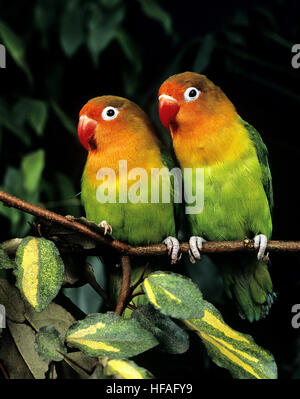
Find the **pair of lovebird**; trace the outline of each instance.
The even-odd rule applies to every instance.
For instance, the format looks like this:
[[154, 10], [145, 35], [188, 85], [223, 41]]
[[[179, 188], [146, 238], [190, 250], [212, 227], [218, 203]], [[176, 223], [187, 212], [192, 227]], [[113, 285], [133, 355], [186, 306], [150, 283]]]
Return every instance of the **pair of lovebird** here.
[[[203, 241], [241, 240], [246, 237], [254, 239], [257, 254], [238, 254], [222, 256], [219, 260], [226, 294], [237, 303], [241, 316], [251, 321], [261, 319], [267, 315], [275, 297], [268, 269], [268, 256], [264, 253], [272, 231], [271, 213], [273, 204], [272, 184], [267, 149], [258, 132], [238, 115], [234, 106], [220, 88], [203, 75], [187, 71], [170, 77], [159, 88], [159, 116], [164, 127], [170, 131], [179, 168], [191, 168], [194, 175], [197, 168], [204, 169], [204, 206], [201, 213], [185, 215], [190, 225], [191, 237], [189, 241], [191, 260], [200, 259]], [[143, 168], [150, 176], [153, 168], [172, 168], [171, 157], [162, 147], [152, 125], [147, 116], [136, 104], [124, 98], [112, 96], [101, 96], [91, 100], [81, 109], [78, 130], [80, 142], [89, 152], [82, 179], [82, 200], [88, 219], [110, 230], [112, 225], [114, 237], [132, 245], [139, 245], [163, 242], [167, 245], [172, 264], [179, 259], [179, 244], [176, 238], [175, 203], [130, 203], [99, 203], [97, 196], [98, 181], [97, 172], [104, 167], [116, 172], [116, 193], [119, 187], [119, 160], [126, 160], [128, 171], [135, 167]], [[183, 184], [196, 184], [194, 180]]]

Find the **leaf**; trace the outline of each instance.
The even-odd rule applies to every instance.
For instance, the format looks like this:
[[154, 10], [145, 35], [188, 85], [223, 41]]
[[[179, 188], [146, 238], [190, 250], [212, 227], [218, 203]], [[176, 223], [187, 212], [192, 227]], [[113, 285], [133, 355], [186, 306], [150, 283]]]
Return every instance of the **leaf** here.
[[32, 193], [37, 190], [40, 182], [41, 175], [45, 165], [45, 153], [42, 149], [29, 154], [23, 158], [21, 166], [21, 170], [24, 178], [23, 185], [25, 189], [28, 193]]
[[171, 35], [172, 31], [173, 31], [172, 26], [172, 20], [170, 16], [160, 5], [157, 1], [153, 0], [139, 0], [139, 2], [145, 15], [159, 22], [163, 27], [166, 33], [166, 34]]
[[15, 262], [9, 258], [9, 257], [4, 250], [1, 244], [0, 247], [0, 269], [8, 269], [15, 268], [16, 266]]
[[11, 29], [4, 21], [0, 19], [0, 37], [3, 43], [6, 47], [8, 51], [18, 66], [21, 67], [27, 76], [28, 80], [31, 81], [32, 77], [31, 73], [25, 60], [25, 45], [22, 39], [18, 35], [14, 33]]
[[54, 112], [66, 130], [70, 133], [75, 136], [77, 136], [77, 131], [74, 123], [73, 122], [66, 114], [57, 103], [53, 100], [51, 101], [51, 105], [52, 107]]
[[9, 120], [9, 116], [4, 114], [2, 110], [0, 110], [0, 125], [1, 125], [14, 134], [18, 139], [22, 141], [22, 143], [28, 147], [29, 146], [31, 141], [29, 136], [27, 132], [24, 128], [20, 128], [19, 126], [15, 124], [15, 121]]
[[30, 125], [36, 133], [37, 135], [41, 136], [43, 133], [45, 125], [47, 120], [48, 112], [47, 105], [43, 101], [35, 99], [29, 98], [21, 98], [15, 105], [13, 109], [14, 120], [18, 126], [22, 126], [27, 119]]
[[202, 317], [203, 313], [203, 304], [202, 295], [199, 289], [192, 281], [192, 280], [179, 274], [158, 271], [151, 274], [144, 280], [143, 285], [144, 290], [151, 304], [162, 313], [168, 316], [181, 319], [183, 318]]
[[31, 125], [31, 126], [40, 137], [43, 134], [45, 125], [47, 120], [48, 113], [47, 106], [44, 102], [40, 100], [32, 99], [27, 98], [25, 101], [27, 102], [30, 108], [30, 112], [29, 112], [27, 117]]
[[78, 322], [71, 326], [66, 335], [66, 340], [67, 344], [78, 349], [91, 356], [107, 356], [113, 359], [120, 359], [134, 356], [152, 348], [159, 343], [152, 334], [142, 328], [138, 322], [133, 319], [127, 321], [112, 311], [104, 314], [90, 314], [83, 320]]
[[201, 41], [193, 67], [194, 68], [192, 69], [198, 73], [202, 73], [209, 66], [211, 58], [215, 45], [215, 36], [212, 34], [206, 34]]
[[46, 325], [51, 325], [57, 329], [64, 336], [71, 324], [75, 323], [75, 318], [66, 310], [61, 306], [53, 302], [52, 302], [41, 312], [37, 312], [29, 305], [25, 304], [25, 317], [35, 330], [38, 330], [42, 327]]
[[40, 328], [35, 338], [35, 348], [37, 352], [42, 359], [46, 361], [60, 361], [64, 359], [63, 353], [64, 354], [68, 353], [64, 345], [64, 337], [52, 326], [46, 326], [41, 328]]
[[196, 319], [182, 320], [189, 329], [194, 330], [201, 338], [208, 351], [208, 355], [218, 366], [223, 367], [230, 371], [234, 378], [247, 379], [277, 379], [277, 367], [273, 357], [270, 353], [256, 344], [251, 336], [238, 332], [229, 327], [224, 321], [219, 311], [213, 305], [208, 302], [204, 301], [204, 316], [200, 319]]
[[60, 42], [63, 50], [66, 55], [70, 57], [77, 51], [80, 46], [84, 41], [83, 20], [83, 15], [81, 7], [78, 6], [72, 9], [66, 9], [61, 19], [60, 30]]
[[105, 49], [115, 37], [116, 32], [125, 15], [124, 8], [120, 6], [114, 10], [104, 13], [106, 12], [95, 6], [92, 9], [91, 16], [89, 20], [88, 31], [87, 45], [91, 54], [94, 64], [97, 65], [99, 56]]
[[109, 360], [106, 367], [105, 371], [108, 376], [112, 375], [116, 378], [121, 379], [154, 379], [153, 375], [146, 369], [138, 366], [135, 362], [128, 360]]
[[11, 335], [8, 329], [5, 329], [1, 337], [0, 342], [0, 356], [1, 362], [4, 366], [8, 374], [10, 379], [33, 379], [33, 376], [23, 359], [15, 344]]
[[19, 291], [4, 278], [0, 278], [0, 302], [5, 308], [6, 312], [6, 316], [9, 320], [21, 323], [25, 321], [25, 309], [24, 304], [21, 298]]
[[18, 267], [14, 272], [17, 278], [16, 286], [18, 287], [25, 300], [33, 306], [36, 311], [40, 312], [45, 309], [50, 302], [55, 298], [63, 282], [64, 270], [64, 266], [57, 249], [54, 243], [43, 238], [38, 238], [27, 236], [19, 246], [16, 255], [16, 262]]
[[162, 314], [151, 306], [150, 303], [146, 305], [141, 305], [132, 313], [132, 317], [136, 319], [140, 323], [142, 327], [151, 332], [160, 343], [158, 348], [165, 352], [175, 354], [179, 354], [183, 353], [187, 351], [189, 347], [189, 338], [188, 334], [173, 321], [169, 317]]
[[8, 256], [15, 256], [16, 251], [22, 240], [21, 238], [15, 238], [6, 241], [1, 244], [2, 246], [2, 247]]
[[117, 40], [124, 54], [128, 60], [131, 64], [131, 65], [137, 74], [138, 73], [142, 70], [142, 63], [140, 55], [136, 47], [134, 42], [130, 36], [128, 35], [126, 31], [122, 29], [118, 29], [116, 32], [115, 37]]
[[35, 334], [33, 330], [28, 326], [24, 324], [15, 323], [8, 320], [7, 322], [10, 332], [19, 351], [28, 367], [33, 375], [35, 379], [44, 379], [46, 373], [48, 369], [49, 363], [41, 359], [38, 354], [35, 350], [34, 346], [35, 338]]

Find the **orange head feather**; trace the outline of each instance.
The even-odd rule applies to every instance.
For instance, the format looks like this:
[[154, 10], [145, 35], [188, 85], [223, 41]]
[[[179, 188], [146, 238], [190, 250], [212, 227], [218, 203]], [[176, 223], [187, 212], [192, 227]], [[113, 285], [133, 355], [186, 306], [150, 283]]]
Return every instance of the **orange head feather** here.
[[90, 100], [81, 110], [79, 116], [78, 132], [80, 141], [88, 151], [97, 151], [97, 149], [103, 149], [106, 145], [126, 143], [130, 136], [135, 136], [142, 140], [144, 134], [148, 131], [147, 139], [151, 136], [155, 136], [152, 126], [147, 116], [141, 108], [129, 100], [121, 97], [113, 96], [101, 96]]
[[90, 100], [81, 110], [79, 116], [78, 132], [79, 138], [82, 144], [89, 152], [87, 166], [87, 171], [92, 179], [95, 180], [96, 172], [100, 167], [107, 167], [118, 171], [119, 160], [127, 160], [128, 168], [137, 167], [141, 167], [148, 168], [150, 164], [155, 163], [160, 159], [159, 141], [152, 125], [144, 111], [134, 103], [127, 99], [114, 96], [101, 96]]
[[[159, 113], [162, 124], [169, 129], [173, 139], [173, 143], [175, 151], [180, 162], [191, 165], [196, 163], [205, 164], [213, 163], [221, 160], [225, 157], [227, 152], [232, 152], [232, 145], [239, 146], [245, 137], [240, 131], [237, 123], [238, 115], [233, 105], [220, 88], [210, 81], [206, 76], [191, 72], [185, 72], [170, 77], [162, 84], [159, 90]], [[233, 155], [230, 153], [229, 158]]]

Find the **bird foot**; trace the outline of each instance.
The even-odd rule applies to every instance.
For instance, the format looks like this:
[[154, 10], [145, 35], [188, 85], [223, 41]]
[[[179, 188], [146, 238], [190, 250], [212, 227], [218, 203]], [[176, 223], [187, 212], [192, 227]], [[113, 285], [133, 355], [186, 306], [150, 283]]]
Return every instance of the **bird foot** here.
[[[90, 221], [84, 217], [75, 218], [75, 217], [71, 215], [67, 215], [65, 216], [69, 221], [81, 223], [83, 225], [97, 232], [98, 233], [106, 235], [107, 233], [112, 236], [112, 227], [104, 220], [98, 224], [92, 221]], [[104, 228], [104, 233], [103, 231]]]
[[169, 236], [163, 242], [167, 247], [169, 257], [170, 255], [171, 257], [171, 264], [176, 264], [180, 260], [182, 255], [181, 253], [179, 254], [180, 249], [180, 245], [178, 240], [175, 237]]
[[109, 235], [112, 235], [112, 226], [108, 224], [104, 219], [101, 223], [100, 221], [99, 227], [105, 228], [104, 229], [104, 234], [105, 236], [108, 232]]
[[259, 250], [258, 251], [257, 258], [258, 260], [262, 260], [265, 256], [265, 252], [267, 247], [268, 240], [266, 236], [262, 234], [259, 234], [254, 237], [254, 248]]
[[203, 246], [203, 242], [206, 242], [206, 240], [201, 237], [196, 236], [192, 236], [191, 238], [190, 236], [189, 245], [190, 249], [189, 250], [189, 254], [191, 263], [195, 263], [197, 259], [198, 260], [201, 260], [201, 251]]

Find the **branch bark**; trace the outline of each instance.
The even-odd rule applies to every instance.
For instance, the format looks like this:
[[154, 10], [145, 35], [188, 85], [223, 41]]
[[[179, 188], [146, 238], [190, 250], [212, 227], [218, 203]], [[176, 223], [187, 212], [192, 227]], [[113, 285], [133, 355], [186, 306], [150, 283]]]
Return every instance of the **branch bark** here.
[[131, 281], [131, 267], [130, 260], [129, 256], [122, 256], [121, 260], [122, 274], [123, 274], [122, 279], [121, 291], [120, 292], [119, 299], [115, 312], [121, 316], [123, 312], [127, 305], [129, 297], [131, 293], [130, 285]]
[[[142, 256], [158, 256], [167, 255], [167, 247], [163, 244], [158, 244], [147, 246], [132, 246], [114, 239], [109, 239], [102, 235], [75, 221], [72, 221], [63, 216], [29, 203], [6, 193], [0, 190], [0, 200], [6, 205], [47, 220], [53, 223], [64, 226], [72, 230], [82, 234], [92, 239], [101, 245], [114, 251], [121, 255]], [[234, 241], [204, 242], [203, 246], [202, 253], [222, 253], [245, 252], [255, 252], [253, 240], [245, 239], [246, 240]], [[278, 241], [272, 240], [268, 242], [267, 251], [279, 253], [292, 252], [300, 252], [300, 241]], [[188, 243], [181, 243], [180, 247], [181, 253], [188, 253], [189, 247]]]

